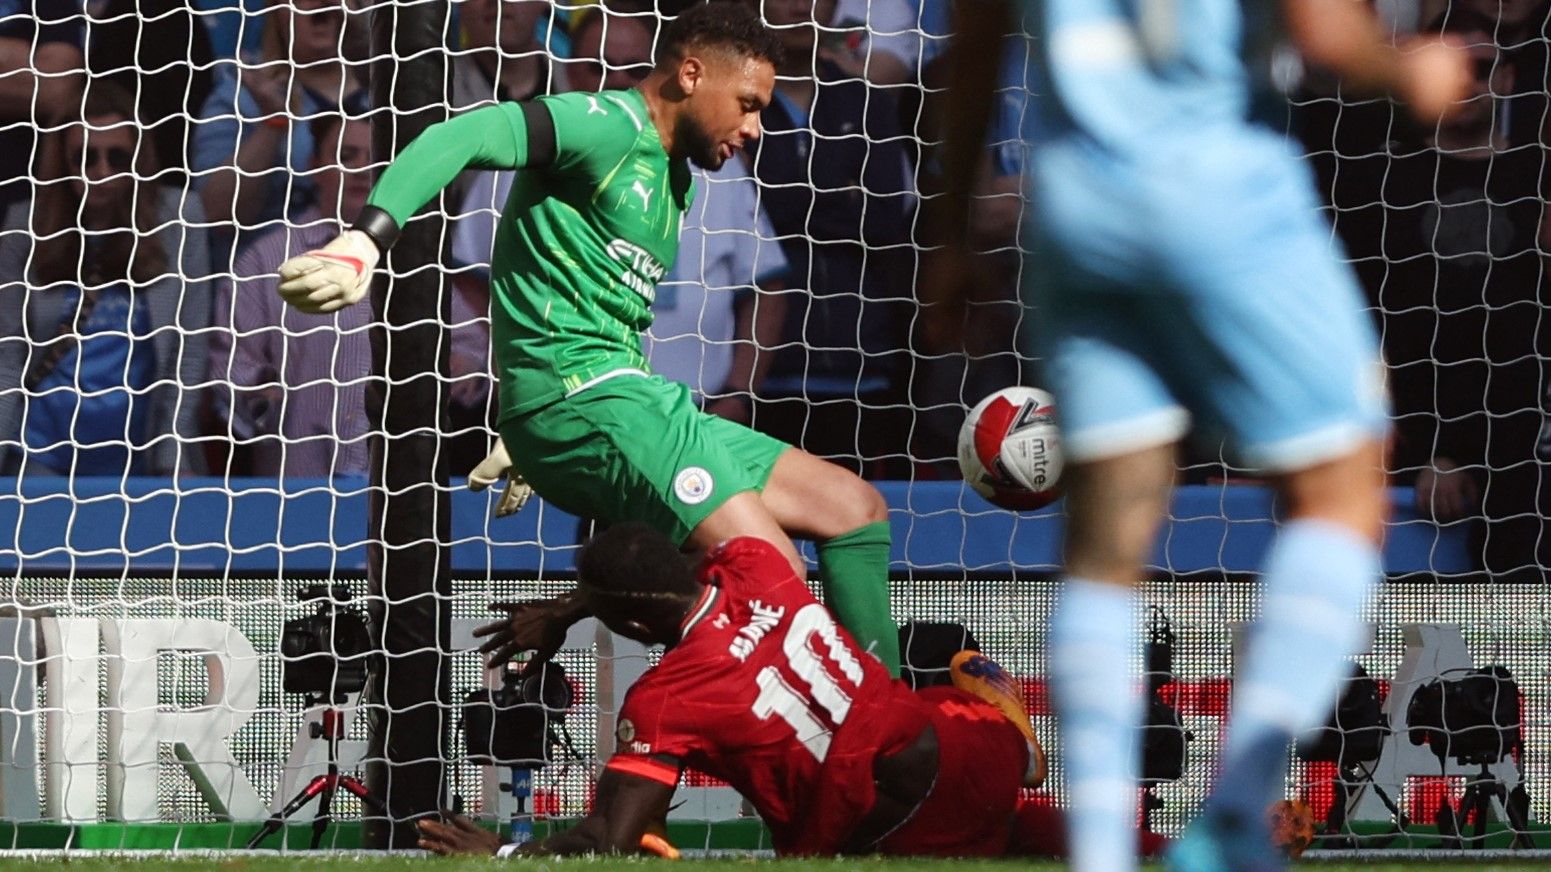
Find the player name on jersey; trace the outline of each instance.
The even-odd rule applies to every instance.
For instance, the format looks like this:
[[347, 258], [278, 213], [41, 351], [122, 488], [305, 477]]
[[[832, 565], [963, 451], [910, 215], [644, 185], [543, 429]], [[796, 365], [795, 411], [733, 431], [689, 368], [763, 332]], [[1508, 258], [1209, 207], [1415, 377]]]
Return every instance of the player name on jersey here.
[[729, 647], [728, 652], [740, 661], [745, 661], [769, 632], [777, 626], [786, 613], [785, 606], [768, 606], [758, 600], [749, 601], [750, 621], [738, 630], [738, 634]]

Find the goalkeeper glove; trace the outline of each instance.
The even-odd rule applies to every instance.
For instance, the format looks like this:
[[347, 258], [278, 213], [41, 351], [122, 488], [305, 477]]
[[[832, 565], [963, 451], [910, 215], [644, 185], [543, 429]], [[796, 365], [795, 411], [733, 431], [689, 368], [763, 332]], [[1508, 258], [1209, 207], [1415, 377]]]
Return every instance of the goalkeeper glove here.
[[470, 472], [467, 486], [474, 492], [482, 491], [504, 476], [509, 480], [494, 510], [494, 517], [504, 517], [519, 512], [534, 492], [532, 487], [526, 483], [520, 474], [512, 470], [512, 462], [503, 441], [498, 437], [489, 455]]
[[368, 234], [360, 230], [351, 229], [345, 231], [321, 249], [317, 249], [289, 259], [279, 267], [279, 293], [288, 304], [301, 311], [316, 314], [330, 313], [354, 304], [362, 298], [369, 287], [373, 270], [382, 256], [378, 246]]

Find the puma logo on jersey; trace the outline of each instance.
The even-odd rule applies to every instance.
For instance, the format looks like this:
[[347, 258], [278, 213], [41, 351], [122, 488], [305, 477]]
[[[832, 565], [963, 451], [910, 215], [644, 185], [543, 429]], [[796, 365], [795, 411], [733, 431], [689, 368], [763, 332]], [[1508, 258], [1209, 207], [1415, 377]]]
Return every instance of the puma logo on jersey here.
[[749, 623], [740, 629], [728, 649], [729, 653], [741, 662], [745, 661], [769, 632], [777, 626], [786, 613], [785, 606], [770, 607], [757, 600], [749, 602], [751, 613]]
[[640, 179], [633, 180], [631, 191], [641, 198], [643, 211], [649, 210], [650, 206], [650, 199], [655, 192], [647, 189]]
[[589, 108], [586, 115], [598, 114], [603, 115], [607, 115], [607, 111], [601, 107], [596, 97], [592, 96], [586, 96]]

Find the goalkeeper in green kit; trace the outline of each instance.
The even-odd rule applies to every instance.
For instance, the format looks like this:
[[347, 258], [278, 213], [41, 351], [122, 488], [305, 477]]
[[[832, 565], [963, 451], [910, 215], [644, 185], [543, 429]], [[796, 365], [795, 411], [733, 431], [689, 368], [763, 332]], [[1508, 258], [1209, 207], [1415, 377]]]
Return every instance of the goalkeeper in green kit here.
[[[760, 112], [771, 100], [780, 45], [751, 9], [725, 0], [692, 7], [662, 30], [654, 70], [633, 90], [560, 95], [478, 109], [428, 128], [385, 170], [353, 226], [326, 246], [282, 264], [279, 294], [302, 312], [328, 313], [362, 300], [379, 259], [414, 213], [465, 168], [518, 169], [496, 233], [491, 270], [492, 343], [500, 380], [500, 442], [480, 471], [489, 480], [510, 463], [514, 490], [519, 476], [547, 501], [574, 514], [607, 522], [638, 519], [657, 528], [688, 550], [705, 550], [738, 535], [773, 541], [804, 575], [807, 570], [790, 536], [816, 540], [825, 599], [847, 629], [894, 672], [898, 671], [897, 631], [890, 617], [887, 578], [890, 541], [886, 506], [879, 492], [851, 472], [733, 422], [700, 412], [686, 387], [649, 374], [640, 343], [657, 285], [675, 259], [681, 220], [694, 195], [688, 162], [715, 170], [760, 133]], [[494, 664], [531, 648], [540, 662], [560, 647], [565, 620], [586, 616], [579, 602], [565, 599], [505, 606], [509, 617], [482, 630]]]

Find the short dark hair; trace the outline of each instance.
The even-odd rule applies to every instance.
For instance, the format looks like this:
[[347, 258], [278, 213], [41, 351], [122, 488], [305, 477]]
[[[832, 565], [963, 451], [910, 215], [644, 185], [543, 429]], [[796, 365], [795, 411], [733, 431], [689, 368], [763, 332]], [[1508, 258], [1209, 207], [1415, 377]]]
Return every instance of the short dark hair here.
[[707, 3], [697, 3], [669, 22], [663, 30], [658, 43], [656, 62], [660, 65], [682, 58], [696, 48], [722, 48], [738, 56], [764, 60], [778, 67], [782, 59], [782, 47], [775, 35], [752, 8], [740, 0], [714, 0]]
[[582, 549], [578, 561], [579, 582], [593, 592], [616, 604], [634, 603], [644, 607], [652, 603], [695, 596], [699, 591], [699, 584], [687, 559], [665, 535], [641, 522], [625, 522], [610, 527], [597, 535]]
[[335, 111], [326, 111], [311, 119], [308, 123], [309, 132], [314, 142], [313, 151], [314, 158], [332, 158], [332, 155], [323, 155], [321, 151], [325, 140], [332, 134], [335, 128], [342, 128], [345, 123], [352, 121], [370, 121], [370, 97], [364, 88], [346, 97]]

